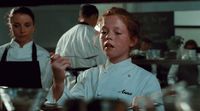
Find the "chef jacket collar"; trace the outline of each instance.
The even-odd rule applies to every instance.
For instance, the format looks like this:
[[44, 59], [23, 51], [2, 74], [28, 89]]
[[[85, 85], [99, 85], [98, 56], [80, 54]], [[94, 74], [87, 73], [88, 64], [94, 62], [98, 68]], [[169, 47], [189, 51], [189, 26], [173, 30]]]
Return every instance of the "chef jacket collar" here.
[[132, 64], [131, 58], [128, 58], [128, 59], [121, 61], [115, 64], [112, 63], [108, 60], [107, 60], [105, 65], [104, 66], [105, 70], [114, 69], [112, 68], [116, 69], [114, 68], [126, 67], [128, 63], [129, 65], [131, 63]]
[[78, 24], [90, 25], [88, 23], [84, 22], [80, 22]]
[[[10, 47], [18, 47], [19, 49], [20, 46], [13, 38], [10, 43]], [[31, 48], [32, 47], [33, 41], [31, 41], [27, 43], [22, 47]]]

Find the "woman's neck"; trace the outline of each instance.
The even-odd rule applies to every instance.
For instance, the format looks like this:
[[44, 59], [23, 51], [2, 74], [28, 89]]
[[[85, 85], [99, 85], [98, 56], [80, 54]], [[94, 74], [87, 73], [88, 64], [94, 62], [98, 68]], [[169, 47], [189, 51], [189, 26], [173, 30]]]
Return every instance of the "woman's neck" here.
[[124, 56], [126, 57], [122, 57], [110, 58], [109, 59], [111, 63], [115, 64], [130, 58], [129, 56]]
[[15, 40], [20, 46], [21, 47], [22, 47], [27, 43], [33, 40], [31, 39], [15, 39]]

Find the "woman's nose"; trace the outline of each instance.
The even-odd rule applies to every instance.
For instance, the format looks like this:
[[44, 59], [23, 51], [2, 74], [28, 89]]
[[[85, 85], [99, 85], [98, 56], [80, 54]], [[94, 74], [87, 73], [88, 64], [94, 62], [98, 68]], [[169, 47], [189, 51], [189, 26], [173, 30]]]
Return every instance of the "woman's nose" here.
[[25, 32], [25, 27], [21, 26], [20, 30], [22, 33]]
[[105, 38], [107, 40], [112, 40], [112, 38], [111, 34], [107, 34]]

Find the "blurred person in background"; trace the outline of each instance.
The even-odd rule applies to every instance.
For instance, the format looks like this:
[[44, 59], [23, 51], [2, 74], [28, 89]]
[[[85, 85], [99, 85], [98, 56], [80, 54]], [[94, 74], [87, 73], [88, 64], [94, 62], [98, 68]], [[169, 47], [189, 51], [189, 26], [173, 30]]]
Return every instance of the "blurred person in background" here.
[[[88, 4], [84, 4], [82, 5], [81, 5], [79, 13], [78, 24], [73, 27], [63, 34], [59, 40], [57, 44], [56, 50], [55, 53], [68, 58], [70, 59], [72, 68], [84, 68], [96, 66], [96, 65], [105, 63], [106, 59], [105, 55], [101, 49], [99, 38], [97, 34], [99, 33], [93, 28], [96, 26], [99, 14], [98, 10], [95, 5]], [[66, 73], [66, 80], [68, 80], [69, 81], [68, 86], [70, 89], [75, 84], [77, 76], [77, 73]]]
[[147, 38], [143, 38], [140, 43], [139, 45], [139, 49], [135, 49], [130, 53], [132, 54], [134, 59], [146, 59], [146, 55], [148, 51], [152, 48], [152, 41], [151, 40]]
[[[178, 82], [182, 81], [186, 82], [187, 85], [196, 85], [200, 84], [200, 76], [199, 78], [200, 74], [199, 75], [200, 71], [200, 65], [198, 65], [187, 63], [189, 64], [183, 65], [185, 64], [174, 64], [170, 67], [167, 79], [168, 79], [168, 83], [169, 85], [173, 85], [177, 83]], [[191, 40], [187, 40], [184, 45], [184, 49], [183, 52], [185, 53], [181, 54], [181, 59], [184, 60], [197, 60], [197, 56], [196, 53], [198, 46], [196, 42], [197, 41]]]

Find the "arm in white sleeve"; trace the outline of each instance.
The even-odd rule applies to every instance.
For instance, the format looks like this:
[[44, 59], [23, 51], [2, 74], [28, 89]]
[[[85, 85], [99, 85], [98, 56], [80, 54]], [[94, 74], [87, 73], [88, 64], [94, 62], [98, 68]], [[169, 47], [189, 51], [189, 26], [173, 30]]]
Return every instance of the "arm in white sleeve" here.
[[[160, 85], [157, 78], [156, 77], [152, 75], [153, 76], [149, 78], [147, 82], [146, 80], [145, 87], [144, 86], [143, 90], [139, 96], [142, 96], [154, 103], [158, 103], [162, 105], [155, 107], [156, 109], [156, 111], [164, 111], [163, 98], [163, 97]], [[136, 101], [137, 103], [139, 99], [142, 97], [137, 98], [137, 96], [133, 98], [132, 105], [137, 104]], [[146, 101], [147, 103], [143, 103], [145, 104], [147, 104], [149, 103]]]
[[53, 73], [52, 68], [50, 62], [50, 57], [49, 59], [50, 55], [47, 53], [41, 53], [41, 57], [40, 55], [39, 58], [38, 57], [40, 67], [41, 77], [42, 88], [47, 89], [49, 89], [51, 87], [53, 78]]
[[[46, 103], [57, 103], [59, 105], [64, 105], [65, 101], [69, 98], [70, 98], [70, 94], [71, 96], [70, 92], [66, 86], [65, 85], [64, 90], [62, 96], [60, 97], [58, 101], [57, 101], [53, 98], [53, 94], [52, 87], [50, 90], [46, 98], [47, 99]], [[64, 84], [66, 84], [66, 81], [64, 81]]]
[[64, 85], [64, 90], [60, 98], [56, 101], [53, 97], [53, 93], [52, 88], [49, 92], [49, 93], [47, 97], [47, 102], [45, 103], [57, 103], [59, 105], [64, 105], [65, 101], [71, 98], [79, 98], [83, 99], [84, 97], [84, 88], [85, 90], [84, 86], [85, 86], [84, 76], [81, 76], [82, 74], [78, 76], [78, 78], [77, 82], [74, 86], [73, 88], [69, 89], [69, 87], [67, 85], [69, 81], [68, 81], [65, 79], [64, 83], [65, 87]]
[[61, 36], [57, 43], [55, 51], [56, 54], [60, 54], [61, 55], [64, 49], [63, 42], [63, 36], [65, 35]]
[[167, 76], [167, 80], [169, 85], [172, 85], [176, 83], [177, 77], [176, 76], [178, 71], [179, 65], [177, 64], [172, 64], [170, 68]]
[[49, 89], [51, 86], [53, 82], [53, 73], [51, 68], [50, 61], [46, 61], [45, 65], [46, 64], [47, 64], [45, 68], [43, 69], [44, 73], [43, 71], [44, 75], [43, 73], [41, 80], [42, 78], [42, 87], [46, 89]]

